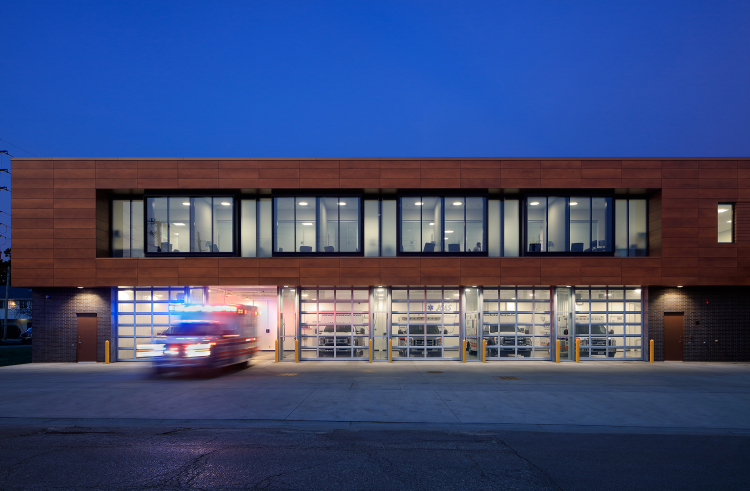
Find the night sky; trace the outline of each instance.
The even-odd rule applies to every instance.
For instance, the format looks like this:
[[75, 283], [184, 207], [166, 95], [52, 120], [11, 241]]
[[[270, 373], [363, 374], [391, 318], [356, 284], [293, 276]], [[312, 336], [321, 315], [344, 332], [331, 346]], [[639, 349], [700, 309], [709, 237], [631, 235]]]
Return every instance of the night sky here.
[[[318, 157], [509, 157], [746, 156], [750, 154], [750, 1], [591, 1], [587, 2], [411, 1], [184, 1], [58, 2], [0, 0], [0, 147], [15, 156], [106, 157]], [[9, 194], [0, 190], [0, 210], [9, 212]], [[9, 167], [8, 156], [1, 156], [0, 167]], [[9, 185], [7, 174], [0, 174], [0, 185]]]

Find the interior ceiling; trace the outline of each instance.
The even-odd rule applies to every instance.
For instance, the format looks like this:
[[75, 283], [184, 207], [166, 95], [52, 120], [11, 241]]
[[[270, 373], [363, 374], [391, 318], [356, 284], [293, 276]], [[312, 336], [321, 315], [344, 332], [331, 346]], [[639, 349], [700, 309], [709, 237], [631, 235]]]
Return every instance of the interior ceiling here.
[[271, 286], [235, 287], [233, 286], [211, 286], [209, 289], [209, 301], [212, 305], [217, 303], [230, 305], [234, 304], [243, 303], [253, 300], [275, 298], [277, 294], [277, 286]]

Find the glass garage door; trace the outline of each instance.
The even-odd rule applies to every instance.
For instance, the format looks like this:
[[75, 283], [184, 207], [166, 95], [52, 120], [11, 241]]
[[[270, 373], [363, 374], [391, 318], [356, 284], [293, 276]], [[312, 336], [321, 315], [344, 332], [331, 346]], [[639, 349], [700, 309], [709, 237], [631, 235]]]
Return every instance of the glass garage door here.
[[459, 346], [460, 336], [460, 297], [458, 288], [427, 287], [399, 288], [395, 286], [392, 290], [392, 317], [391, 336], [394, 359], [435, 359], [458, 360], [460, 356]]
[[[575, 287], [575, 337], [580, 339], [580, 359], [642, 359], [642, 317], [641, 288], [609, 287]], [[574, 340], [570, 340], [574, 348]]]
[[129, 361], [136, 360], [136, 349], [139, 344], [151, 344], [154, 336], [161, 334], [173, 323], [179, 321], [179, 314], [169, 313], [169, 305], [189, 303], [200, 304], [204, 303], [205, 292], [203, 287], [119, 287], [116, 292], [117, 298], [116, 307], [117, 361]]
[[301, 359], [368, 359], [367, 340], [369, 336], [369, 288], [302, 288], [300, 302], [300, 317]]
[[487, 341], [487, 359], [529, 359], [546, 360], [551, 359], [550, 313], [551, 309], [549, 288], [520, 287], [516, 288], [496, 288], [484, 287], [483, 292], [483, 339]]

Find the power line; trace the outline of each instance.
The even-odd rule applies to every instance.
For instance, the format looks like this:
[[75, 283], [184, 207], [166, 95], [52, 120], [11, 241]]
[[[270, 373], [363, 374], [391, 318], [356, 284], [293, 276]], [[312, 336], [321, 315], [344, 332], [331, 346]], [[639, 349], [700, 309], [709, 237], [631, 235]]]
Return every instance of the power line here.
[[34, 157], [38, 157], [37, 156], [30, 152], [8, 141], [1, 138], [0, 137], [0, 141], [4, 141], [8, 144], [16, 148], [25, 152]]

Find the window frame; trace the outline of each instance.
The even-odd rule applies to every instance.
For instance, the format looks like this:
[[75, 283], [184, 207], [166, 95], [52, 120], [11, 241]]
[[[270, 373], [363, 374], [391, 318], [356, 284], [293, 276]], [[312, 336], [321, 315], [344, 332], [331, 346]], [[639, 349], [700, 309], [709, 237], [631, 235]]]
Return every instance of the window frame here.
[[[397, 205], [397, 224], [396, 237], [397, 243], [396, 256], [413, 257], [439, 257], [443, 256], [452, 257], [489, 257], [488, 242], [488, 202], [490, 198], [487, 194], [477, 194], [465, 193], [460, 195], [456, 194], [426, 193], [410, 193], [406, 194], [399, 194], [396, 199]], [[452, 199], [484, 198], [483, 215], [483, 251], [479, 252], [465, 251], [467, 252], [451, 252], [445, 251], [445, 237], [441, 238], [441, 252], [426, 253], [422, 251], [407, 252], [401, 250], [402, 223], [403, 224], [401, 203], [402, 199], [411, 198], [424, 198], [427, 197], [434, 197], [442, 200], [441, 226], [441, 230], [445, 231], [445, 199]], [[466, 232], [466, 207], [464, 204], [464, 235]], [[420, 231], [421, 229], [421, 217], [420, 219]], [[464, 236], [464, 243], [466, 240], [466, 236]]]
[[[239, 208], [238, 204], [239, 200], [236, 193], [216, 192], [205, 192], [199, 193], [188, 191], [172, 191], [160, 193], [146, 192], [142, 198], [144, 202], [144, 257], [236, 257], [239, 253]], [[173, 198], [175, 197], [184, 197], [189, 199], [196, 198], [225, 198], [232, 201], [232, 228], [233, 238], [232, 242], [233, 252], [148, 252], [148, 245], [147, 241], [148, 237], [148, 199], [159, 198]]]
[[[328, 193], [312, 192], [275, 193], [270, 196], [271, 200], [272, 216], [272, 257], [336, 257], [340, 256], [347, 257], [364, 257], [364, 203], [365, 197], [360, 194]], [[355, 198], [359, 199], [358, 213], [358, 252], [340, 252], [336, 251], [332, 253], [326, 252], [277, 252], [276, 239], [276, 198], [299, 198], [301, 197], [309, 197], [315, 199], [317, 208], [317, 200], [321, 198]], [[318, 225], [316, 219], [316, 235], [318, 230]], [[295, 218], [296, 216], [296, 207], [295, 209]]]
[[[717, 244], [736, 244], [736, 238], [736, 202], [717, 202]], [[719, 241], [718, 233], [718, 224], [719, 206], [730, 206], [731, 218], [731, 241], [725, 242]]]
[[[616, 252], [614, 240], [616, 227], [615, 220], [615, 201], [618, 197], [613, 193], [593, 193], [587, 190], [561, 190], [536, 190], [532, 192], [526, 192], [520, 199], [522, 209], [521, 214], [522, 225], [520, 255], [522, 257], [550, 257], [554, 256], [567, 257], [614, 257]], [[528, 202], [531, 197], [545, 197], [548, 201], [550, 197], [569, 199], [568, 203], [571, 198], [611, 198], [611, 204], [607, 214], [611, 224], [608, 240], [612, 245], [612, 252], [573, 252], [569, 251], [535, 252], [529, 252], [528, 233]], [[566, 218], [568, 234], [570, 229], [570, 212], [569, 205], [566, 211]], [[547, 230], [548, 234], [549, 223], [546, 218]], [[549, 205], [545, 207], [548, 216]]]

